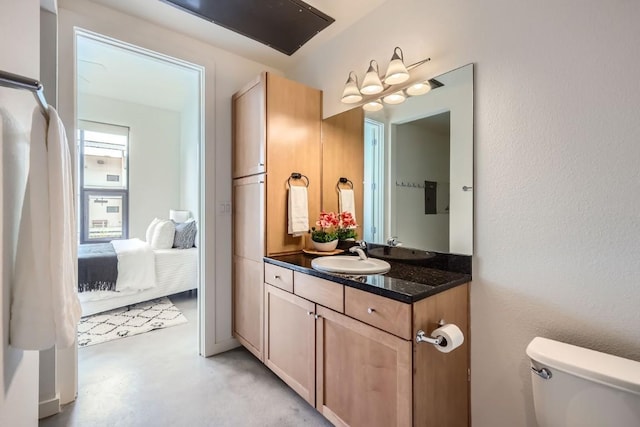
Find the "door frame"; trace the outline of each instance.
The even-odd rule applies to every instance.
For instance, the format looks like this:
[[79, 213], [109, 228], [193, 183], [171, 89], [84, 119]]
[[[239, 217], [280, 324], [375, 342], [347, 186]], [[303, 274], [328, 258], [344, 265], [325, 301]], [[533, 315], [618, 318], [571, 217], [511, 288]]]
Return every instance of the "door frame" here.
[[[78, 75], [77, 68], [77, 45], [76, 40], [80, 36], [89, 38], [180, 66], [196, 71], [199, 75], [199, 94], [197, 102], [199, 107], [198, 169], [198, 204], [199, 230], [196, 243], [199, 249], [198, 262], [198, 337], [197, 351], [199, 355], [206, 357], [214, 353], [216, 348], [215, 337], [215, 280], [210, 280], [208, 286], [205, 274], [205, 256], [208, 251], [215, 255], [215, 239], [207, 244], [205, 239], [208, 222], [205, 216], [205, 202], [206, 186], [204, 178], [206, 151], [205, 116], [205, 66], [196, 64], [156, 51], [136, 45], [85, 29], [73, 27], [72, 42], [72, 80], [65, 83], [72, 85], [72, 90], [68, 92], [73, 94], [73, 101], [67, 104], [72, 106], [72, 117], [67, 117], [68, 123], [73, 123], [72, 127], [67, 124], [67, 129], [71, 128], [74, 132], [66, 132], [73, 137], [74, 143], [70, 143], [71, 157], [74, 169], [74, 189], [78, 178], [76, 164], [77, 160], [75, 139], [78, 119], [77, 90]], [[73, 347], [56, 352], [56, 376], [61, 404], [69, 403], [77, 397], [78, 371], [77, 344]], [[65, 75], [60, 71], [59, 76]], [[212, 230], [215, 224], [211, 224]]]

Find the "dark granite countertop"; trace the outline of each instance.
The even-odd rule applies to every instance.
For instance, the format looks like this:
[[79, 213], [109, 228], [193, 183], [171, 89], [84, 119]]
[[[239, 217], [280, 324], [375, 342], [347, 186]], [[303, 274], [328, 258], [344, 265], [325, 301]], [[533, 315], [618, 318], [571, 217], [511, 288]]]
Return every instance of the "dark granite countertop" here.
[[448, 271], [421, 265], [414, 265], [402, 262], [387, 260], [391, 266], [391, 270], [383, 275], [352, 276], [322, 272], [312, 268], [311, 262], [316, 256], [300, 253], [295, 254], [265, 257], [265, 262], [339, 283], [365, 291], [384, 296], [401, 302], [412, 303], [454, 287], [471, 281], [471, 275], [463, 272]]

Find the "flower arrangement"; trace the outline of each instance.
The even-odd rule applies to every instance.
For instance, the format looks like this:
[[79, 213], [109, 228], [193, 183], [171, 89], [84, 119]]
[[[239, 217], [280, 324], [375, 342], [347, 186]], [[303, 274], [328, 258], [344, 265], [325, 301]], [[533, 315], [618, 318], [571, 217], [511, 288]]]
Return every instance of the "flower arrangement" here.
[[311, 235], [312, 241], [320, 243], [327, 243], [338, 239], [337, 229], [339, 222], [339, 217], [333, 212], [326, 212], [322, 210], [316, 225], [319, 229], [312, 227]]
[[339, 214], [339, 219], [337, 229], [338, 240], [342, 240], [354, 239], [358, 237], [357, 236], [356, 229], [358, 226], [353, 216], [350, 212], [344, 211]]
[[316, 224], [317, 228], [312, 226], [311, 237], [313, 242], [324, 243], [336, 240], [344, 240], [358, 237], [355, 230], [358, 225], [350, 212], [342, 212], [338, 214], [331, 212], [322, 211]]

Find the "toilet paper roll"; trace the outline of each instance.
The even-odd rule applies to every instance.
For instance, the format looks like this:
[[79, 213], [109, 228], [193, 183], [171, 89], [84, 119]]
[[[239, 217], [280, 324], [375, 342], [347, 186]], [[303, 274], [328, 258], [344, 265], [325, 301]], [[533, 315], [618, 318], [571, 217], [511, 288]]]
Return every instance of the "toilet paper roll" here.
[[464, 336], [462, 332], [459, 327], [454, 324], [446, 324], [436, 329], [432, 332], [431, 336], [435, 338], [439, 336], [443, 336], [444, 340], [441, 345], [434, 346], [441, 352], [447, 353], [450, 352], [458, 347], [463, 344], [464, 340]]

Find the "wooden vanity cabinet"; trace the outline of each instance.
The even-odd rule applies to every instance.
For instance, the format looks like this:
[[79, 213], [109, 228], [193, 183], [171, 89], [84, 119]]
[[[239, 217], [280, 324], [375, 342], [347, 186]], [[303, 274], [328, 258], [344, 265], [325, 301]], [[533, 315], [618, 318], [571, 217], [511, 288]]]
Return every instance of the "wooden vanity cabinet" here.
[[264, 363], [286, 383], [333, 423], [340, 426], [410, 426], [412, 414], [412, 347], [411, 342], [344, 315], [344, 299], [345, 287], [340, 284], [293, 271], [293, 294], [269, 283], [285, 276], [280, 266], [274, 275], [273, 265], [265, 264], [265, 292], [265, 342]]
[[[233, 299], [233, 336], [262, 361], [264, 356], [264, 277], [263, 256], [295, 252], [304, 248], [304, 237], [293, 237], [287, 233], [287, 182], [293, 172], [304, 174], [308, 179], [308, 202], [310, 221], [320, 212], [321, 169], [321, 150], [320, 135], [322, 112], [322, 92], [271, 73], [263, 73], [232, 96], [233, 128], [233, 158], [232, 162], [233, 194], [232, 199], [233, 247], [232, 287]], [[283, 275], [282, 279], [272, 284], [286, 288], [290, 284]], [[303, 180], [292, 180], [291, 185], [303, 185]]]
[[[407, 426], [442, 426], [461, 427], [470, 425], [469, 406], [468, 284], [458, 286], [412, 304], [408, 304], [295, 271], [265, 263], [265, 319], [265, 364], [285, 382], [336, 426], [370, 427]], [[465, 344], [449, 353], [442, 353], [428, 343], [416, 343], [414, 338], [419, 330], [432, 331], [441, 319], [459, 326], [465, 335]]]

